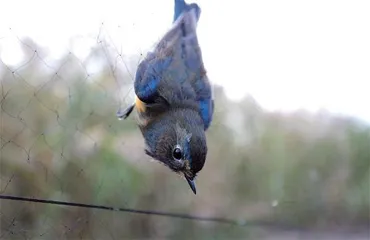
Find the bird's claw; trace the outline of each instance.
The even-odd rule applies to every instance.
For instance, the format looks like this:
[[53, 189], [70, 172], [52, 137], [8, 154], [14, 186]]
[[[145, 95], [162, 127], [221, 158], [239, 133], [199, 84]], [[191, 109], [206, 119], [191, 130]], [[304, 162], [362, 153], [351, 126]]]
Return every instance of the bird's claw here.
[[122, 112], [120, 111], [117, 112], [117, 117], [120, 119], [118, 120], [127, 119], [125, 118], [129, 117], [135, 106], [135, 104], [132, 104], [123, 111]]

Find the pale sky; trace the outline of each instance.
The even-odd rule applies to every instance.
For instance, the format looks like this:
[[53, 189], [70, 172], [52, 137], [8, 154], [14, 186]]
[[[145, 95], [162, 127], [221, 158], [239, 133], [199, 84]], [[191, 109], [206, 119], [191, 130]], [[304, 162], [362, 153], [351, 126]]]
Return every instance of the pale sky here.
[[[333, 112], [356, 116], [370, 122], [370, 0], [311, 0], [307, 1], [289, 0], [258, 0], [254, 1], [238, 0], [194, 0], [203, 9], [198, 28], [198, 34], [206, 67], [210, 78], [213, 82], [224, 86], [230, 98], [237, 100], [249, 93], [267, 110], [282, 110], [287, 111], [303, 108], [313, 111], [323, 108]], [[61, 1], [21, 0], [2, 0], [0, 11], [0, 58], [7, 64], [16, 63], [21, 57], [14, 36], [30, 36], [39, 44], [48, 48], [54, 57], [59, 57], [69, 49], [69, 41], [72, 36], [77, 36], [72, 43], [72, 51], [83, 59], [94, 42], [102, 21], [112, 38], [122, 49], [123, 53], [134, 54], [151, 47], [170, 26], [173, 14], [173, 0], [65, 0]]]

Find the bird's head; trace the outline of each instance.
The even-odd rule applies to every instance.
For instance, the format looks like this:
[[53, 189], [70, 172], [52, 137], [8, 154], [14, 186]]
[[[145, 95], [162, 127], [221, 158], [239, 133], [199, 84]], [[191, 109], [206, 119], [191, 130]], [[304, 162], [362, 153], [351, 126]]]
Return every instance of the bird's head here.
[[183, 122], [165, 123], [153, 128], [150, 133], [145, 134], [147, 143], [146, 154], [159, 161], [175, 172], [180, 174], [186, 179], [192, 190], [196, 195], [196, 187], [194, 181], [194, 179], [199, 171], [203, 168], [207, 153], [207, 147], [205, 134], [203, 128], [193, 124], [182, 121]]

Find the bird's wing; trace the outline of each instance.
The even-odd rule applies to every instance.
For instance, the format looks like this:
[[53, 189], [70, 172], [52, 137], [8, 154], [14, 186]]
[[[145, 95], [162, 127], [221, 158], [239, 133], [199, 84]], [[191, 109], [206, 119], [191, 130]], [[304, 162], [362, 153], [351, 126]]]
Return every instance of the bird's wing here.
[[164, 74], [163, 74], [169, 66], [172, 60], [170, 56], [162, 58], [160, 58], [153, 53], [149, 53], [146, 57], [138, 66], [136, 73], [134, 85], [135, 93], [140, 100], [145, 103], [150, 103], [155, 102], [155, 99], [158, 95], [158, 88]]
[[196, 30], [199, 15], [197, 15], [197, 8], [192, 8], [186, 10], [177, 18], [172, 27], [159, 42], [154, 49], [154, 51], [149, 53], [146, 57], [139, 65], [136, 73], [135, 86], [135, 93], [140, 100], [145, 103], [153, 103], [158, 101], [158, 97], [162, 97], [171, 103], [185, 99], [194, 99], [198, 106], [199, 112], [203, 120], [205, 130], [209, 127], [213, 114], [213, 102], [211, 85], [209, 81], [204, 67], [201, 50], [198, 41]]
[[189, 62], [186, 58], [182, 59], [184, 51], [183, 39], [195, 33], [195, 26], [191, 26], [191, 31], [185, 32], [184, 31], [189, 29], [188, 24], [196, 24], [201, 10], [197, 4], [187, 4], [182, 0], [175, 0], [175, 19], [172, 27], [161, 39], [155, 47], [153, 51], [148, 53], [144, 60], [139, 64], [136, 73], [134, 85], [136, 96], [145, 103], [150, 103], [154, 102], [158, 96], [158, 89], [161, 83], [163, 86], [163, 78], [170, 78], [174, 79], [179, 76], [178, 72], [182, 72], [187, 71], [182, 66], [178, 65], [179, 61], [178, 60]]
[[181, 30], [182, 36], [181, 35], [182, 49], [181, 60], [183, 64], [178, 64], [186, 70], [187, 81], [191, 84], [192, 89], [194, 90], [199, 109], [200, 114], [203, 120], [205, 130], [207, 130], [212, 120], [214, 109], [214, 103], [213, 98], [212, 87], [207, 75], [204, 65], [203, 60], [201, 49], [199, 44], [196, 30], [197, 26], [198, 17], [196, 14], [196, 7], [188, 12], [184, 13], [184, 16], [182, 20]]
[[139, 65], [136, 72], [134, 87], [138, 99], [145, 103], [153, 103], [158, 96], [158, 88], [163, 76], [170, 66], [173, 57], [171, 52], [175, 51], [175, 45], [179, 38], [179, 26], [180, 28], [179, 19], [183, 18], [184, 13], [193, 9], [198, 13], [200, 11], [198, 5], [190, 4], [186, 4], [184, 0], [174, 0], [174, 13], [173, 26], [158, 43], [153, 52], [150, 52]]

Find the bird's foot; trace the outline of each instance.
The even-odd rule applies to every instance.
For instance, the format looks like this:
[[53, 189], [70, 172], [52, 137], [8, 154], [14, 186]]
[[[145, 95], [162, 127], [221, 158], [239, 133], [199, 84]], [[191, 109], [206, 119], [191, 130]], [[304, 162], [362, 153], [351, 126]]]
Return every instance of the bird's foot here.
[[117, 116], [119, 120], [126, 119], [128, 117], [129, 117], [133, 110], [135, 106], [135, 104], [132, 104], [123, 111], [120, 111], [120, 109], [117, 113]]

